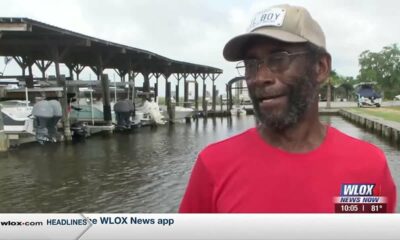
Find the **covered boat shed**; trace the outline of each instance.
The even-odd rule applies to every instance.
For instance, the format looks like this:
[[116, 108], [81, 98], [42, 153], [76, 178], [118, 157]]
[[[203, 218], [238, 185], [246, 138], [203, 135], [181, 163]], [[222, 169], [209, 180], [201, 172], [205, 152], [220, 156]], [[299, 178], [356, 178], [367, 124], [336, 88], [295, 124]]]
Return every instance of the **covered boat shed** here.
[[[206, 91], [205, 79], [211, 79], [213, 88], [212, 95], [212, 109], [215, 110], [216, 102], [216, 92], [215, 81], [223, 70], [217, 68], [170, 59], [152, 52], [92, 37], [57, 27], [27, 18], [0, 18], [0, 56], [12, 56], [22, 70], [22, 76], [26, 76], [25, 69], [29, 72], [25, 79], [27, 88], [33, 87], [33, 80], [32, 67], [34, 63], [40, 70], [44, 79], [46, 70], [54, 63], [57, 81], [59, 85], [64, 87], [64, 93], [66, 92], [67, 81], [61, 77], [59, 64], [64, 63], [70, 71], [70, 79], [73, 80], [73, 71], [79, 81], [79, 75], [86, 66], [92, 69], [101, 83], [104, 93], [105, 120], [111, 122], [111, 112], [110, 112], [108, 79], [103, 73], [103, 69], [114, 69], [125, 83], [126, 75], [128, 75], [129, 86], [134, 87], [135, 76], [142, 73], [144, 81], [142, 90], [145, 95], [150, 93], [150, 77], [156, 78], [155, 95], [158, 96], [158, 79], [162, 76], [167, 81], [165, 93], [167, 104], [171, 97], [171, 85], [168, 80], [172, 75], [178, 80], [175, 88], [177, 105], [179, 102], [179, 83], [183, 78], [184, 84], [184, 104], [188, 103], [188, 77], [192, 77], [195, 81], [195, 96], [199, 96], [197, 78], [203, 79], [203, 107], [206, 107], [205, 99]], [[64, 94], [63, 103], [64, 109], [64, 130], [69, 129], [66, 117], [67, 94]]]

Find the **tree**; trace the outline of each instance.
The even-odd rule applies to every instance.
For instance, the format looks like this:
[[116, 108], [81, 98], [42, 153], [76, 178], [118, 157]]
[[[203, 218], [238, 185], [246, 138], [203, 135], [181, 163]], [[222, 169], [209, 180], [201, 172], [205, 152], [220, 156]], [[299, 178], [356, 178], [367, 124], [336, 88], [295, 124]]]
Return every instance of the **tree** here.
[[322, 85], [320, 91], [322, 101], [323, 100], [334, 99], [340, 97], [338, 98], [343, 98], [350, 99], [353, 94], [355, 81], [353, 77], [349, 77], [343, 76], [337, 73], [336, 70], [332, 70], [329, 77], [327, 81], [325, 81]]
[[354, 84], [355, 82], [353, 77], [345, 77], [343, 82], [342, 82], [340, 86], [345, 92], [346, 99], [351, 99], [352, 94], [351, 94], [354, 90]]
[[368, 50], [361, 53], [359, 58], [360, 72], [358, 77], [360, 81], [367, 82], [377, 82], [378, 87], [382, 90], [386, 98], [391, 99], [400, 93], [400, 50], [396, 44], [384, 47], [380, 52], [372, 52]]

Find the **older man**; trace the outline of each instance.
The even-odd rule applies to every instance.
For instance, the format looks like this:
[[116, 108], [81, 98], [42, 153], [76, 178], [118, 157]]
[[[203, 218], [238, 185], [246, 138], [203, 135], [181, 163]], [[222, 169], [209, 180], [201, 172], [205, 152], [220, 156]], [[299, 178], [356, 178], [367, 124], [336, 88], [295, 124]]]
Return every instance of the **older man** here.
[[[336, 129], [320, 122], [318, 112], [318, 88], [329, 76], [331, 69], [331, 57], [326, 49], [324, 32], [305, 8], [286, 5], [278, 5], [257, 13], [251, 22], [248, 33], [233, 38], [226, 45], [223, 52], [225, 58], [230, 61], [240, 61], [236, 67], [246, 80], [258, 122], [257, 126], [229, 139], [210, 145], [199, 154], [183, 199], [180, 208], [180, 212], [207, 213], [219, 212], [224, 213], [284, 213], [375, 212], [395, 212], [396, 191], [383, 151], [368, 143], [348, 136]], [[377, 207], [365, 202], [374, 199]]]

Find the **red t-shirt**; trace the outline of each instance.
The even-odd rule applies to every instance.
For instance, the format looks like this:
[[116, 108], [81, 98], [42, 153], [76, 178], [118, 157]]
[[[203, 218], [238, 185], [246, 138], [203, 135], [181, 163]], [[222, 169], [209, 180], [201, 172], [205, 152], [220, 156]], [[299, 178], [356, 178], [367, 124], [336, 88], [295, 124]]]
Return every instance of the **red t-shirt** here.
[[396, 189], [383, 152], [372, 144], [356, 139], [345, 134], [332, 127], [328, 127], [327, 134], [322, 144], [316, 149], [307, 153], [289, 153], [267, 144], [260, 136], [255, 128], [250, 129], [240, 134], [207, 147], [199, 154], [179, 210], [183, 213], [328, 213], [335, 212], [335, 197], [341, 196], [343, 184], [374, 184], [374, 195], [387, 197], [387, 212], [394, 212], [396, 203]]

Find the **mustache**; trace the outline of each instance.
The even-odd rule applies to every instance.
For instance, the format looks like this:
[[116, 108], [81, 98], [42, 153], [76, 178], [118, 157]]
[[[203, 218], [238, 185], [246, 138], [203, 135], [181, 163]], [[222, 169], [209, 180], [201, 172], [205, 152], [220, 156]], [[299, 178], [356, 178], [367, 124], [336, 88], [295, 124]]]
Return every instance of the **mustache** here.
[[255, 89], [255, 90], [253, 93], [253, 98], [256, 98], [254, 99], [259, 100], [273, 98], [289, 94], [289, 90], [287, 89]]

